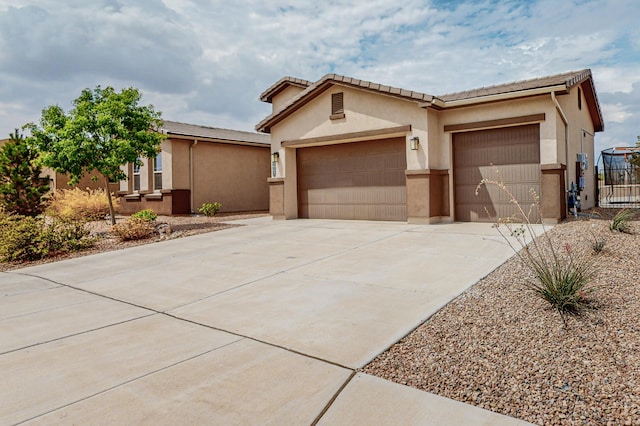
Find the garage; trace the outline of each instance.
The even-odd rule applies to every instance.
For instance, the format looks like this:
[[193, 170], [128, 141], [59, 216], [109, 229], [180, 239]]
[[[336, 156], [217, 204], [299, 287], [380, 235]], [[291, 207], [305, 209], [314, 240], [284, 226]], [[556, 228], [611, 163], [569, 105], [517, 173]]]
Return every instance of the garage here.
[[[539, 123], [530, 125], [466, 132], [453, 134], [454, 177], [455, 191], [454, 195], [455, 217], [456, 221], [479, 222], [494, 221], [497, 217], [504, 218], [511, 216], [515, 211], [515, 206], [509, 202], [509, 195], [495, 186], [483, 186], [476, 196], [475, 191], [482, 178], [497, 179], [496, 170], [499, 170], [501, 179], [513, 193], [524, 209], [528, 210], [533, 201], [529, 190], [533, 188], [540, 197], [541, 178], [540, 161], [540, 136]], [[531, 221], [537, 221], [539, 217], [538, 212], [533, 209], [531, 217]]]
[[298, 148], [296, 154], [297, 161], [298, 217], [303, 218], [342, 219], [407, 221], [406, 194], [406, 171], [405, 137], [389, 139], [346, 143], [302, 148]]

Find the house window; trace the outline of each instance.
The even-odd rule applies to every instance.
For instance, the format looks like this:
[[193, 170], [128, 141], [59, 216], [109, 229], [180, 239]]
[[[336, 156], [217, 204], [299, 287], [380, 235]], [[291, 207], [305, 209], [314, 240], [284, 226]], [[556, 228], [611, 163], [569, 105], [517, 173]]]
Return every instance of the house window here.
[[162, 153], [158, 153], [153, 161], [153, 180], [154, 184], [153, 187], [154, 191], [160, 191], [162, 188]]
[[343, 101], [344, 97], [342, 92], [332, 94], [331, 99], [331, 114], [330, 119], [339, 119], [345, 117]]
[[578, 98], [578, 107], [581, 111], [582, 101], [581, 91], [579, 87], [577, 92]]
[[140, 166], [137, 162], [139, 161], [139, 158], [133, 166], [133, 191], [136, 192], [140, 191]]

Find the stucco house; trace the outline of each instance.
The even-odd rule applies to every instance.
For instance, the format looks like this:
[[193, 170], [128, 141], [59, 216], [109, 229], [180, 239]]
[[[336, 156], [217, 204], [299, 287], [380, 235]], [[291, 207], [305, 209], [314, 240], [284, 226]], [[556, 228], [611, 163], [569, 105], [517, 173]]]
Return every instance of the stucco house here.
[[581, 186], [582, 208], [593, 207], [595, 202], [594, 133], [603, 131], [603, 120], [591, 72], [587, 69], [438, 96], [383, 85], [334, 74], [326, 75], [315, 83], [286, 76], [262, 93], [261, 100], [272, 104], [272, 113], [255, 126], [258, 131], [271, 134], [272, 173], [269, 179], [270, 213], [275, 219], [318, 218], [386, 220], [426, 223], [453, 221], [488, 221], [487, 210], [493, 218], [510, 216], [513, 208], [505, 194], [494, 187], [482, 188], [476, 196], [476, 187], [482, 178], [496, 178], [496, 170], [524, 206], [531, 204], [530, 188], [540, 196], [542, 220], [555, 223], [567, 215], [566, 192], [572, 181]]
[[168, 139], [162, 140], [160, 153], [153, 159], [143, 158], [141, 167], [130, 165], [122, 167], [129, 179], [120, 183], [120, 213], [129, 214], [148, 208], [159, 214], [170, 215], [196, 213], [203, 203], [222, 202], [221, 212], [234, 212], [268, 210], [269, 202], [269, 189], [265, 179], [270, 173], [269, 159], [270, 155], [269, 135], [168, 121], [164, 121], [162, 132], [166, 133]]

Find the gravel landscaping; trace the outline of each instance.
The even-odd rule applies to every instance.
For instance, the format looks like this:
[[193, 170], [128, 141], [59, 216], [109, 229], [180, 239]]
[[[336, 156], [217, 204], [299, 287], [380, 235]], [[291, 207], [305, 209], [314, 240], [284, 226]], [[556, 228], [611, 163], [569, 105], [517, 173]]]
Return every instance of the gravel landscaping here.
[[[363, 369], [366, 373], [541, 425], [640, 425], [640, 222], [631, 221], [632, 235], [609, 231], [611, 212], [603, 211], [598, 219], [568, 220], [548, 232], [559, 247], [569, 244], [579, 256], [588, 256], [596, 265], [596, 274], [592, 280], [595, 291], [589, 295], [589, 306], [579, 315], [569, 316], [566, 328], [557, 311], [522, 284], [532, 276], [515, 256], [449, 304]], [[604, 250], [597, 255], [592, 252], [594, 236], [605, 240]]]
[[[258, 217], [269, 216], [267, 212], [245, 212], [241, 213], [222, 213], [213, 217], [197, 216], [159, 216], [156, 220], [157, 228], [160, 232], [156, 233], [152, 237], [140, 240], [122, 242], [109, 233], [111, 226], [109, 221], [95, 221], [87, 224], [93, 236], [98, 238], [95, 246], [89, 249], [50, 257], [31, 262], [24, 262], [0, 263], [0, 272], [46, 263], [103, 252], [122, 249], [143, 244], [157, 243], [165, 240], [216, 231], [240, 225], [231, 223], [232, 221]], [[117, 216], [117, 223], [126, 220], [125, 216]]]

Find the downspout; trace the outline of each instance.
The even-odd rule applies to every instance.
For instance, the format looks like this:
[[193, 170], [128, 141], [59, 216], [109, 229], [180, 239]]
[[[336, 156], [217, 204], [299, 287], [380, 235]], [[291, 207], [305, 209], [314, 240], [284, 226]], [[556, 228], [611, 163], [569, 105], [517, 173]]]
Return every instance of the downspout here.
[[556, 97], [555, 92], [551, 91], [551, 98], [558, 112], [559, 113], [564, 124], [565, 132], [565, 159], [566, 165], [565, 163], [566, 168], [565, 177], [565, 190], [569, 189], [569, 184], [568, 180], [569, 176], [569, 159], [568, 152], [569, 154], [568, 143], [568, 120], [558, 101]]
[[194, 139], [192, 143], [190, 144], [189, 149], [189, 176], [190, 182], [189, 186], [190, 190], [190, 211], [192, 214], [195, 210], [194, 209], [194, 178], [193, 155], [193, 148], [198, 144], [198, 140]]

